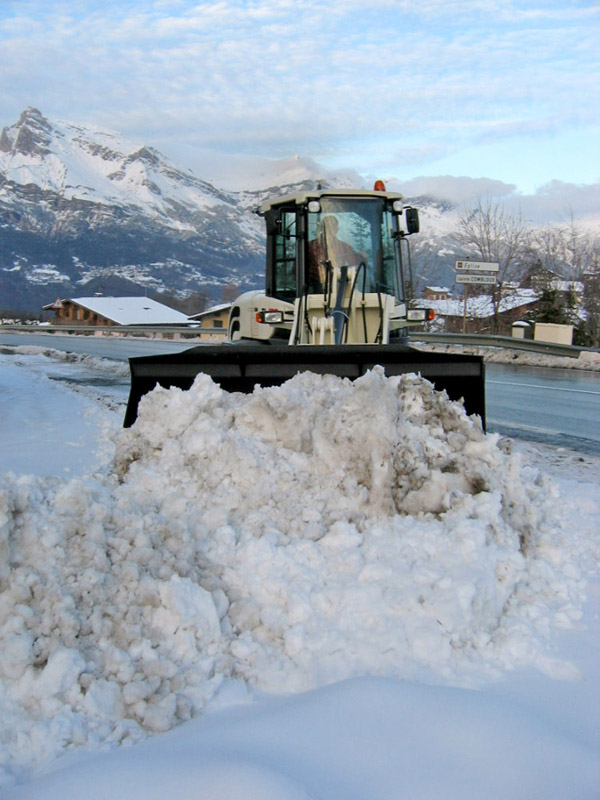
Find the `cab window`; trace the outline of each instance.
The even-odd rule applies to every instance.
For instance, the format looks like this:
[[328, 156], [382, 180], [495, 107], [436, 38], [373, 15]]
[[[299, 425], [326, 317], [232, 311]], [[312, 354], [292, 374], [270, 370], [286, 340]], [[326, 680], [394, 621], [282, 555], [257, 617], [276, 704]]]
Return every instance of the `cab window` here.
[[293, 302], [296, 296], [296, 260], [298, 236], [296, 210], [281, 210], [278, 222], [278, 229], [274, 239], [274, 296], [287, 301]]

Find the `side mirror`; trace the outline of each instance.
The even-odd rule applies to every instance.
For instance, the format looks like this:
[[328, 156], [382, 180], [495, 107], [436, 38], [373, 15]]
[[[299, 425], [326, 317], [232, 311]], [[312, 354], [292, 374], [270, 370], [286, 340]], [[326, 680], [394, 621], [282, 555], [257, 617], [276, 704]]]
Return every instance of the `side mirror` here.
[[406, 207], [405, 212], [407, 231], [408, 234], [418, 233], [420, 229], [419, 217], [418, 210], [413, 207]]

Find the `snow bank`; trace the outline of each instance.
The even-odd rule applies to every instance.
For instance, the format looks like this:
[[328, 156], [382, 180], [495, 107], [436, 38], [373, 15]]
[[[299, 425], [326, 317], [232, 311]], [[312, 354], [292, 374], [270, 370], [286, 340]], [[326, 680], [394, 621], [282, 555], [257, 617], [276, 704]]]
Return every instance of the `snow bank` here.
[[500, 363], [513, 365], [576, 370], [583, 370], [596, 372], [600, 371], [600, 352], [592, 350], [582, 350], [577, 357], [546, 355], [540, 352], [520, 350], [507, 347], [480, 347], [464, 345], [452, 345], [415, 343], [419, 349], [448, 353], [463, 353], [483, 356], [486, 363]]
[[593, 351], [581, 351], [577, 358], [547, 355], [527, 351], [499, 348], [495, 349], [490, 348], [487, 353], [483, 353], [486, 362], [495, 363], [506, 363], [515, 365], [592, 371], [596, 372], [600, 371], [600, 353]]
[[330, 376], [300, 375], [279, 388], [257, 390], [250, 396], [225, 394], [206, 376], [199, 376], [189, 392], [159, 389], [142, 399], [136, 426], [117, 435], [114, 473], [69, 481], [5, 474], [0, 480], [0, 759], [4, 783], [23, 776], [69, 747], [97, 747], [137, 740], [199, 714], [214, 696], [236, 682], [274, 692], [294, 692], [363, 674], [407, 678], [457, 686], [472, 686], [507, 669], [531, 665], [554, 677], [573, 677], [574, 668], [552, 657], [552, 634], [578, 619], [592, 531], [567, 522], [557, 490], [504, 450], [497, 436], [485, 436], [459, 405], [434, 392], [430, 383], [413, 376], [388, 379], [378, 369], [353, 384]]
[[24, 356], [43, 356], [52, 360], [66, 363], [75, 364], [100, 372], [109, 372], [114, 376], [127, 377], [130, 372], [128, 363], [113, 360], [84, 353], [78, 353], [52, 348], [32, 345], [0, 346], [0, 353], [14, 354]]
[[108, 437], [110, 432], [120, 427], [120, 421], [115, 412], [116, 407], [122, 420], [122, 412], [118, 394], [111, 388], [117, 380], [124, 384], [124, 379], [116, 378], [107, 361], [102, 366], [102, 373], [96, 365], [93, 369], [94, 376], [106, 375], [107, 388], [87, 387], [81, 377], [91, 372], [88, 362], [79, 360], [68, 364], [40, 354], [22, 354], [6, 353], [0, 348], [0, 471], [9, 469], [15, 472], [62, 477], [84, 474], [110, 464], [114, 453], [114, 446]]

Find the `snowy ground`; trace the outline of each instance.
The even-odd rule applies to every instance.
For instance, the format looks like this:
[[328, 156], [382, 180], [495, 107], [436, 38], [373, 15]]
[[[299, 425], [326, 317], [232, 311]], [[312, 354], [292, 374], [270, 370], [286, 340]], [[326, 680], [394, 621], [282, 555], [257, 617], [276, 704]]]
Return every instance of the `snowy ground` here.
[[457, 406], [435, 395], [419, 379], [389, 380], [375, 372], [354, 385], [310, 375], [248, 397], [226, 396], [205, 377], [188, 393], [162, 391], [145, 400], [135, 428], [120, 431], [126, 375], [122, 364], [20, 348], [0, 353], [0, 785], [3, 798], [247, 799], [487, 798], [595, 800], [600, 794], [600, 524], [599, 459], [564, 450], [484, 436]]

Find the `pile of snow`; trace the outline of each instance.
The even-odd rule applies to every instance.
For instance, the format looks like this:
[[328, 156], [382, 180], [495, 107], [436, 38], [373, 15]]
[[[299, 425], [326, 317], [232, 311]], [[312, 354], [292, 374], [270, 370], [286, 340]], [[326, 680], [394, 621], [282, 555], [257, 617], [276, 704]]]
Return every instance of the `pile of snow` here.
[[159, 389], [143, 398], [136, 426], [117, 435], [114, 472], [70, 480], [6, 474], [0, 479], [0, 739], [1, 783], [23, 778], [70, 747], [99, 747], [138, 740], [199, 715], [216, 696], [247, 687], [287, 694], [366, 674], [457, 686], [475, 686], [507, 669], [532, 666], [553, 677], [573, 677], [575, 668], [553, 656], [553, 635], [579, 618], [594, 532], [568, 522], [555, 488], [503, 448], [499, 437], [482, 434], [478, 422], [415, 375], [388, 379], [378, 369], [353, 384], [330, 376], [300, 375], [279, 388], [257, 389], [251, 396], [227, 394], [202, 374], [189, 392]]

